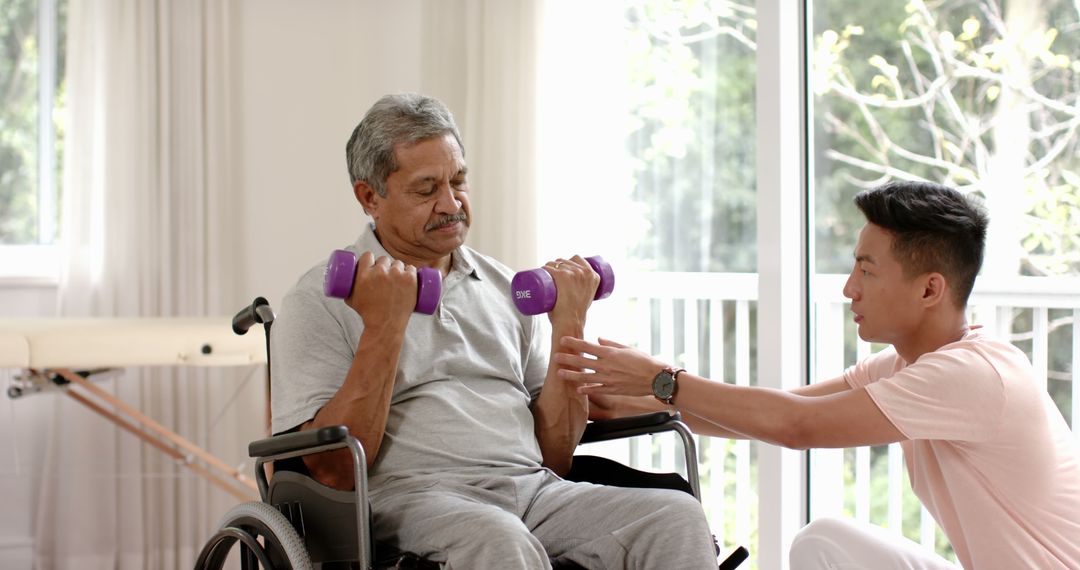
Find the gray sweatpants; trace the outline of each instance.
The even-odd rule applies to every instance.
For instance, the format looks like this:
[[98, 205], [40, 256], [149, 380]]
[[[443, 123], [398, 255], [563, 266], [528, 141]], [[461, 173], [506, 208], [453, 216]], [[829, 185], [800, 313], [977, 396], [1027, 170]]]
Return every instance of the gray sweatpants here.
[[650, 489], [631, 489], [567, 482], [545, 470], [526, 474], [470, 478], [457, 475], [403, 485], [391, 491], [377, 493], [372, 499], [375, 539], [442, 563], [446, 569], [551, 569], [549, 557], [560, 561], [571, 561], [590, 569], [717, 569], [717, 560], [711, 534], [700, 504], [691, 495], [678, 491]]

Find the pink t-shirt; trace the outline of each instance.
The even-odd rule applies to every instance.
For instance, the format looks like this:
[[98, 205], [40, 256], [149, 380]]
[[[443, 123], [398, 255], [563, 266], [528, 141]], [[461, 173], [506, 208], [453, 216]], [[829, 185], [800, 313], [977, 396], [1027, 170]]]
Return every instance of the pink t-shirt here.
[[963, 566], [969, 569], [1080, 569], [1080, 459], [1075, 441], [1058, 409], [1038, 382], [1026, 355], [1010, 344], [992, 339], [970, 329], [962, 339], [921, 357], [908, 366], [891, 347], [864, 360], [844, 372], [845, 379], [855, 390], [863, 386], [884, 414], [908, 440], [900, 442], [914, 492], [943, 529]]

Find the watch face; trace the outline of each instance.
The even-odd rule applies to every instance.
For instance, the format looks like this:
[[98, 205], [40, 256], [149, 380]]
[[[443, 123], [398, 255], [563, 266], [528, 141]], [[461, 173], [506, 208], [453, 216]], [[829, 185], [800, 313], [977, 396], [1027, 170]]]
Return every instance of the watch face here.
[[652, 385], [654, 396], [662, 400], [670, 399], [673, 394], [675, 382], [671, 374], [666, 371], [661, 371], [654, 379]]

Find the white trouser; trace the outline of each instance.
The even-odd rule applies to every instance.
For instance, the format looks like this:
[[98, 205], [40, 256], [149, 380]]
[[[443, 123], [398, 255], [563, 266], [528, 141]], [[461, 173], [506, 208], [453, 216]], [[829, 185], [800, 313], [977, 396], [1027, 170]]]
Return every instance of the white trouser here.
[[791, 570], [853, 570], [857, 569], [876, 570], [960, 570], [959, 566], [950, 563], [935, 553], [901, 536], [879, 527], [839, 518], [822, 518], [812, 522], [801, 530], [793, 540], [789, 555]]

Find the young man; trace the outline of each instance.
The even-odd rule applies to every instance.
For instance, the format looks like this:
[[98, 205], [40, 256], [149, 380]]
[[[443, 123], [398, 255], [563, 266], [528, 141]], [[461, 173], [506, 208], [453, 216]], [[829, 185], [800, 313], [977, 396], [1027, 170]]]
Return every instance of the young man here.
[[[1080, 569], [1080, 458], [1064, 419], [1036, 378], [1027, 357], [1011, 344], [991, 338], [965, 321], [965, 306], [982, 262], [988, 220], [982, 210], [955, 190], [929, 183], [897, 182], [857, 195], [854, 201], [868, 220], [857, 241], [854, 267], [844, 288], [862, 339], [892, 345], [846, 370], [841, 377], [789, 391], [724, 384], [677, 369], [636, 350], [603, 339], [597, 344], [566, 337], [560, 343], [572, 352], [556, 356], [556, 362], [592, 371], [561, 370], [559, 377], [579, 384], [579, 391], [590, 396], [593, 416], [616, 416], [661, 406], [680, 410], [700, 434], [753, 438], [796, 449], [877, 445], [900, 442], [914, 491], [945, 532], [964, 568]], [[809, 525], [795, 540], [790, 553], [792, 568], [953, 568], [943, 559], [881, 531], [835, 520], [822, 520]]]
[[[592, 568], [717, 568], [716, 555], [704, 513], [694, 497], [678, 491], [626, 489], [567, 482], [557, 476], [567, 471], [587, 418], [587, 398], [556, 378], [550, 351], [563, 350], [551, 339], [582, 335], [587, 311], [600, 279], [580, 256], [545, 265], [557, 284], [559, 297], [547, 320], [518, 313], [509, 294], [512, 273], [506, 266], [463, 245], [472, 220], [463, 145], [451, 114], [441, 102], [418, 94], [382, 97], [366, 114], [347, 143], [347, 160], [355, 196], [373, 221], [350, 249], [360, 257], [352, 293], [344, 302], [322, 294], [324, 260], [313, 267], [285, 297], [273, 333], [273, 432], [345, 424], [364, 446], [369, 464], [369, 483], [375, 539], [452, 568], [550, 569], [550, 560]], [[318, 480], [337, 488], [352, 488], [351, 461], [346, 453], [306, 457], [305, 466]], [[433, 316], [413, 313], [417, 292], [416, 267], [436, 267], [443, 275], [441, 300]]]

